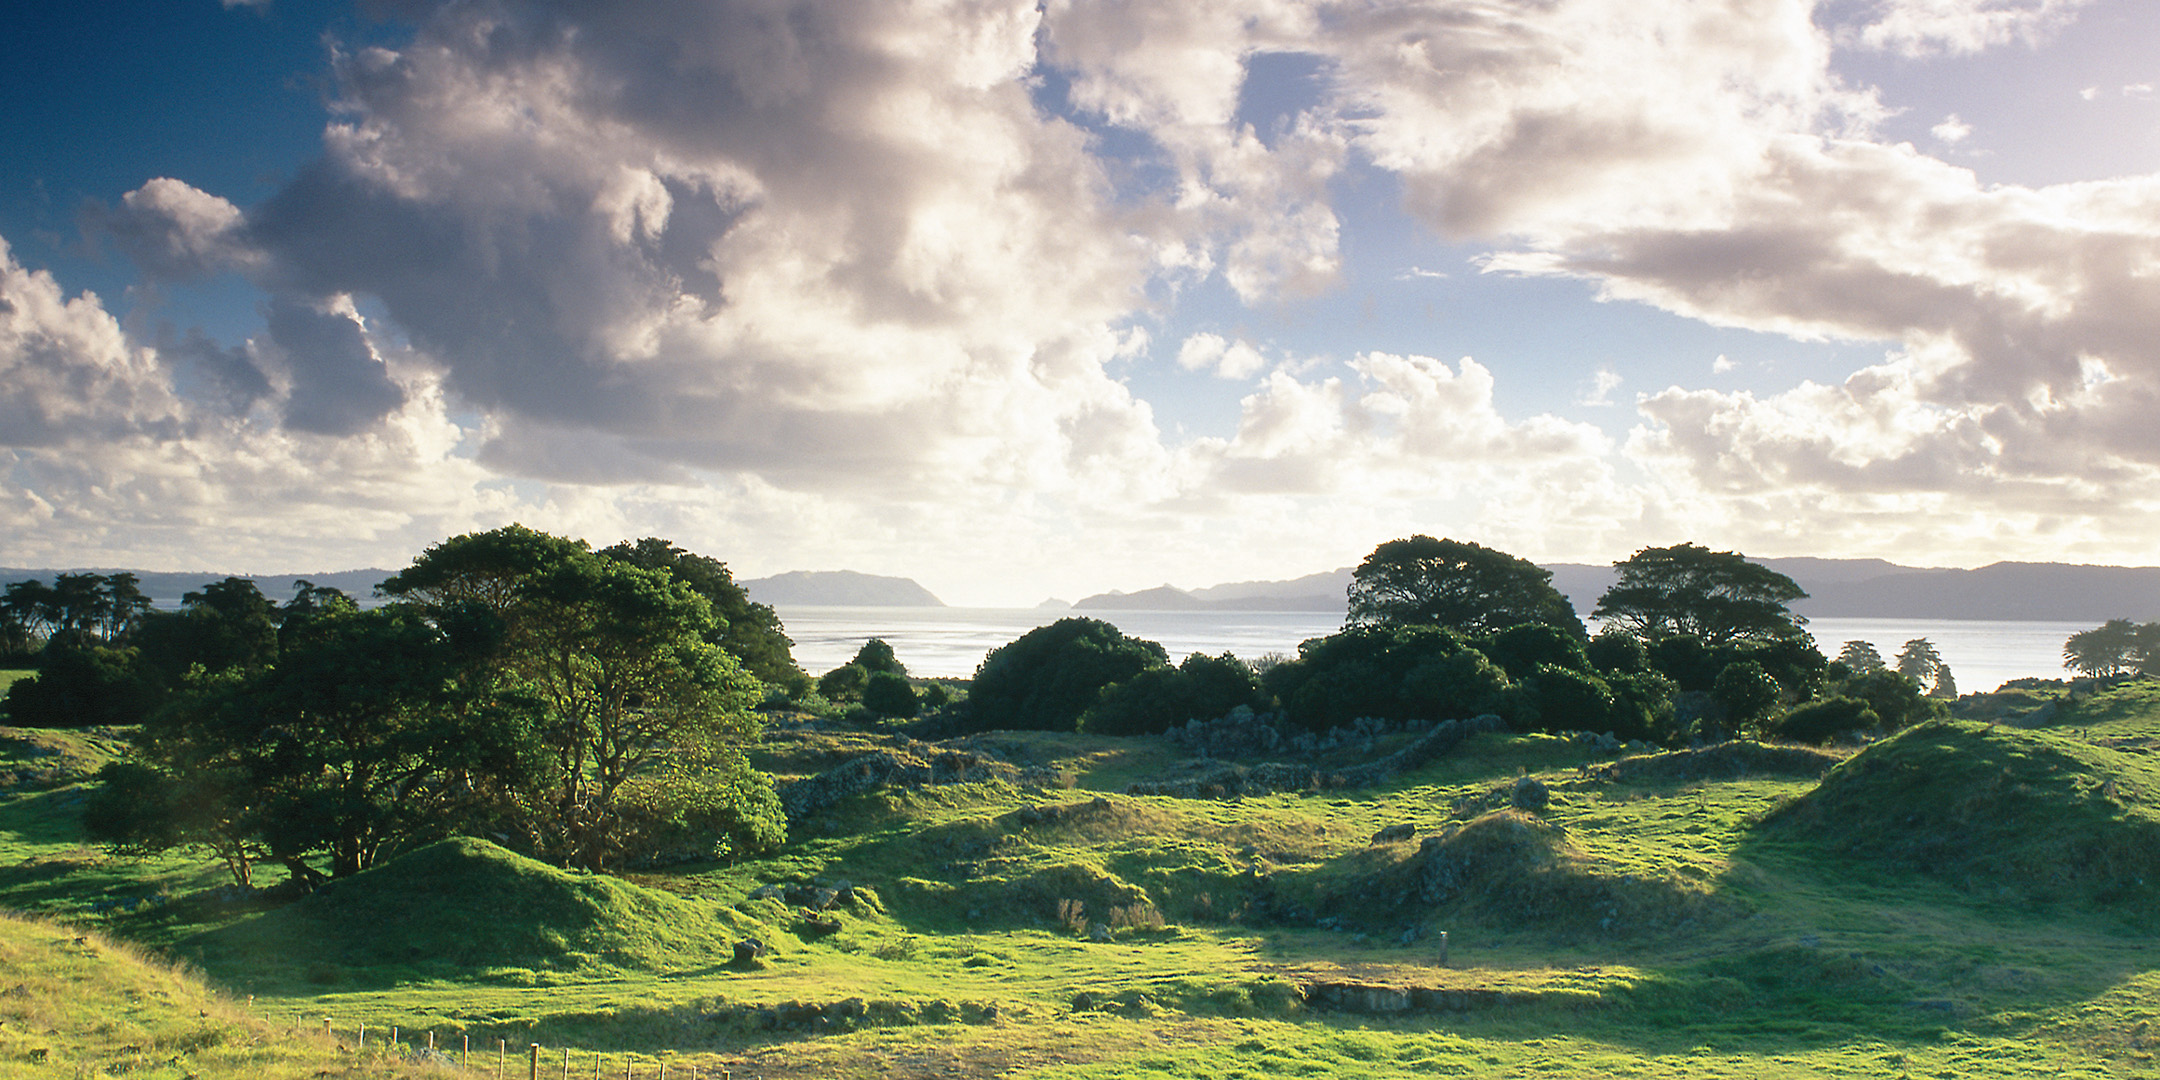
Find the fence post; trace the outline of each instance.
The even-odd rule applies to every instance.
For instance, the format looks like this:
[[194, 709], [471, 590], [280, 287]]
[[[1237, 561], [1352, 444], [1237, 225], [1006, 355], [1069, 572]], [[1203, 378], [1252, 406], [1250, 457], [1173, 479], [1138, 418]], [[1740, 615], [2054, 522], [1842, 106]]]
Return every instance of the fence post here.
[[1449, 935], [1447, 931], [1440, 931], [1438, 935], [1439, 939], [1439, 964], [1444, 967], [1448, 965], [1449, 959]]
[[469, 1068], [470, 1044], [470, 1036], [468, 1032], [462, 1035], [463, 1041], [463, 1045], [461, 1053], [460, 1064], [461, 1068]]
[[529, 1080], [538, 1080], [539, 1061], [541, 1045], [533, 1042], [530, 1046], [530, 1057]]
[[356, 1053], [364, 1052], [366, 1026], [363, 1020], [358, 1026]]
[[571, 1051], [569, 1047], [565, 1046], [563, 1050], [562, 1073], [564, 1080], [568, 1080], [570, 1075], [571, 1061]]
[[323, 1016], [323, 1029], [326, 1037], [333, 1037], [332, 1020], [331, 1016]]
[[505, 1074], [506, 1066], [506, 1040], [498, 1039], [498, 1080], [502, 1080]]

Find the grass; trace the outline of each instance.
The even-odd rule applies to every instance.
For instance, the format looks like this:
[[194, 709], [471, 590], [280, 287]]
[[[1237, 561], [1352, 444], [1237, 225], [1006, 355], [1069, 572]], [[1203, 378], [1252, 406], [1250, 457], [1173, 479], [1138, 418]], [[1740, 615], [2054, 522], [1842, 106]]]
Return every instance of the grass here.
[[[974, 740], [1036, 778], [869, 792], [830, 810], [776, 858], [607, 878], [562, 873], [472, 841], [416, 854], [279, 912], [237, 914], [179, 903], [133, 912], [87, 910], [130, 878], [183, 894], [215, 880], [200, 863], [110, 861], [71, 836], [66, 785], [0, 801], [0, 854], [47, 860], [45, 877], [0, 868], [0, 904], [43, 909], [199, 958], [215, 983], [248, 991], [273, 1026], [326, 1016], [494, 1045], [570, 1047], [579, 1070], [626, 1061], [778, 1077], [924, 1075], [1053, 1077], [1728, 1076], [2130, 1076], [2148, 1073], [2159, 1032], [2160, 940], [2133, 919], [2150, 905], [2133, 881], [2160, 795], [2145, 749], [2160, 733], [2160, 696], [2126, 683], [2087, 696], [2045, 731], [1950, 723], [1908, 733], [1859, 753], [1827, 777], [1608, 766], [1612, 756], [1550, 735], [1481, 735], [1423, 770], [1371, 788], [1212, 801], [1124, 795], [1126, 785], [1184, 767], [1163, 742], [1017, 733]], [[764, 752], [777, 771], [804, 777], [881, 743], [863, 734], [781, 731]], [[814, 883], [862, 888], [833, 934], [809, 933], [800, 912], [759, 887]], [[1371, 1000], [1426, 1002], [1416, 1010], [1366, 1013], [1323, 1007], [1321, 986], [1371, 987]], [[1551, 802], [1535, 813], [1507, 805], [1522, 776], [1544, 783]], [[776, 947], [755, 966], [729, 964], [731, 942], [752, 935]], [[254, 1075], [245, 1067], [204, 1063], [198, 1075]], [[1381, 829], [1404, 824], [1409, 840], [1376, 840]]]

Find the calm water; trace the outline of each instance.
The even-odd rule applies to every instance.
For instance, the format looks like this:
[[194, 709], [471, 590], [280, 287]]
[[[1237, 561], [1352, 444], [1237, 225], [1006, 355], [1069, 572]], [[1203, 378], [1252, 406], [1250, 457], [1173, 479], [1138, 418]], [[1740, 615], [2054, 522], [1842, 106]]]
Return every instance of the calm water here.
[[[923, 676], [970, 677], [988, 651], [1069, 614], [1084, 614], [1110, 622], [1129, 635], [1161, 642], [1175, 661], [1192, 652], [1231, 653], [1251, 660], [1271, 651], [1294, 655], [1299, 641], [1338, 631], [1342, 616], [1323, 612], [1083, 612], [1022, 609], [780, 606], [779, 610], [799, 663], [815, 675], [847, 662], [869, 637], [884, 638], [912, 673]], [[1889, 661], [1908, 639], [1925, 637], [1934, 643], [1963, 691], [1989, 690], [2010, 679], [2024, 677], [2062, 678], [2061, 653], [2064, 639], [2089, 624], [2054, 622], [1818, 618], [1808, 624], [1825, 654], [1835, 656], [1846, 640], [1869, 640]]]

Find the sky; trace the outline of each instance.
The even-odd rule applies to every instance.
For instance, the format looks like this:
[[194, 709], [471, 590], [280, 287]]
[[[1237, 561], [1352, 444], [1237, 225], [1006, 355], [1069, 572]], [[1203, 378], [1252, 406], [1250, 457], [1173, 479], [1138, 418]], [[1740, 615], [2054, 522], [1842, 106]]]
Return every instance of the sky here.
[[1966, 567], [2006, 560], [2160, 564], [2160, 4], [2149, 0], [645, 0], [112, 0], [6, 6], [0, 39], [0, 565], [276, 573], [400, 566], [441, 538], [516, 522], [596, 543], [661, 535], [750, 576], [834, 568], [912, 577], [952, 604], [1023, 607], [1049, 596], [1291, 577], [1353, 564], [1383, 541], [1417, 532], [1477, 542], [1541, 562], [1609, 562], [1655, 544]]

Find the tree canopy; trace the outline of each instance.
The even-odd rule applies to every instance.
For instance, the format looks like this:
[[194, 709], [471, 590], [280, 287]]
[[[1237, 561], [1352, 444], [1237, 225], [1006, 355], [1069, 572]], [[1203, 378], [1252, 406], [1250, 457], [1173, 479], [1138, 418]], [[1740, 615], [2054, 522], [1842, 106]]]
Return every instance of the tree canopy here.
[[[254, 859], [274, 856], [305, 877], [318, 857], [340, 876], [453, 830], [482, 830], [552, 860], [600, 870], [665, 850], [698, 854], [754, 850], [780, 841], [785, 823], [768, 779], [751, 769], [742, 751], [760, 733], [750, 710], [762, 688], [716, 640], [719, 626], [705, 597], [671, 572], [593, 553], [581, 543], [514, 526], [444, 540], [384, 585], [394, 602], [365, 612], [339, 592], [303, 584], [290, 604], [277, 609], [236, 578], [189, 596], [189, 609], [172, 615], [227, 632], [208, 640], [229, 663], [192, 663], [171, 701], [153, 714], [134, 753], [113, 768], [87, 817], [109, 844], [145, 849], [195, 843], [216, 849], [242, 884]], [[238, 639], [256, 651], [225, 648]]]
[[1646, 548], [1615, 564], [1620, 579], [1599, 599], [1592, 617], [1652, 641], [1678, 635], [1690, 635], [1713, 647], [1740, 641], [1781, 639], [1804, 634], [1804, 619], [1792, 613], [1787, 605], [1808, 595], [1792, 579], [1733, 552], [1715, 552], [1693, 543], [1661, 548]]
[[2136, 671], [2149, 673], [2160, 670], [2160, 623], [2137, 624], [2125, 619], [2111, 619], [2100, 626], [2071, 634], [2066, 640], [2063, 651], [2064, 667], [2080, 675], [2091, 676], [2109, 676]]
[[1381, 544], [1353, 571], [1347, 625], [1355, 627], [1436, 626], [1468, 633], [1484, 633], [1532, 623], [1561, 628], [1579, 638], [1587, 636], [1568, 599], [1552, 587], [1550, 572], [1512, 555], [1473, 543], [1415, 535]]

